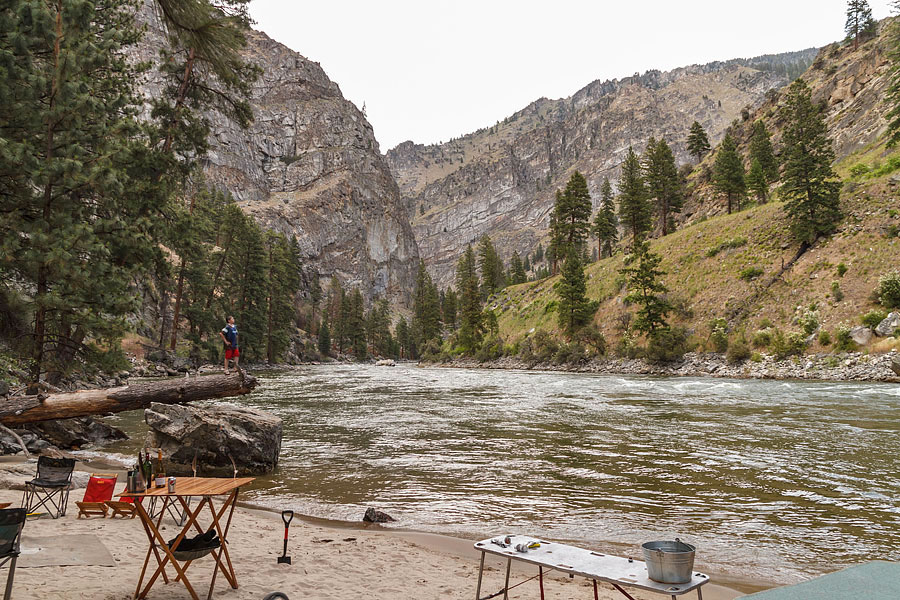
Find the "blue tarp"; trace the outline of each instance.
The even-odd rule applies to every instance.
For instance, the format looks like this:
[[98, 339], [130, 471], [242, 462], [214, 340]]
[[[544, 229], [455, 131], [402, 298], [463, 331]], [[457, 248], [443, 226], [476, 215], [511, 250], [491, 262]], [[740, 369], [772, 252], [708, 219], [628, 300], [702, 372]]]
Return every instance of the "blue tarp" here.
[[852, 600], [858, 598], [868, 600], [900, 600], [900, 563], [881, 561], [874, 561], [868, 563], [843, 569], [799, 584], [778, 588], [743, 596], [737, 600]]

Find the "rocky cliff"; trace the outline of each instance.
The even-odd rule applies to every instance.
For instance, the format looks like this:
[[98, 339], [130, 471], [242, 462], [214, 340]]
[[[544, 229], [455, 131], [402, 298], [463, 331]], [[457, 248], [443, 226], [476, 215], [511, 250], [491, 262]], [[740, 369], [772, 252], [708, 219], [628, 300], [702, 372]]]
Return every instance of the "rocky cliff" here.
[[615, 184], [620, 165], [630, 145], [641, 152], [651, 136], [668, 140], [679, 162], [689, 162], [685, 138], [694, 119], [705, 127], [713, 143], [719, 141], [728, 125], [741, 116], [742, 109], [759, 106], [769, 91], [787, 84], [788, 76], [808, 65], [816, 54], [814, 49], [795, 53], [691, 66], [667, 72], [654, 71], [619, 80], [593, 82], [572, 96], [561, 100], [541, 99], [494, 126], [439, 145], [424, 146], [406, 142], [387, 152], [387, 160], [403, 194], [422, 257], [441, 287], [452, 284], [454, 265], [466, 246], [486, 233], [490, 235], [506, 260], [515, 249], [521, 254], [531, 251], [546, 234], [555, 191], [563, 186], [575, 168], [586, 176], [596, 204], [604, 176]]
[[[337, 84], [330, 80], [321, 66], [256, 31], [249, 31], [246, 57], [262, 67], [262, 74], [253, 88], [251, 101], [256, 119], [246, 132], [232, 121], [213, 114], [211, 147], [205, 169], [209, 182], [231, 193], [242, 208], [267, 227], [297, 236], [307, 265], [317, 270], [324, 280], [335, 274], [344, 286], [359, 287], [366, 298], [384, 296], [404, 305], [413, 287], [418, 263], [417, 245], [396, 184], [381, 153], [370, 124], [356, 106], [344, 98]], [[142, 16], [150, 25], [141, 53], [144, 58], [155, 57], [162, 40], [161, 28], [152, 10], [145, 4]], [[159, 88], [152, 79], [144, 84], [148, 94]]]

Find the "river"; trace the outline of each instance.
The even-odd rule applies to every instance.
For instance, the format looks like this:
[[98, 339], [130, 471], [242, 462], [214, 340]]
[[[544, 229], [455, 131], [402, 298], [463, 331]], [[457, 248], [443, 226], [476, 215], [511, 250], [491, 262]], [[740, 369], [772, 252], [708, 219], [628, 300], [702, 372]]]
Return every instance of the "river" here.
[[[900, 385], [882, 384], [621, 376], [356, 365], [307, 366], [292, 371], [261, 374], [260, 390], [232, 402], [273, 412], [285, 420], [281, 464], [276, 472], [259, 480], [245, 498], [255, 503], [330, 519], [358, 521], [366, 507], [374, 506], [396, 517], [404, 528], [477, 538], [503, 533], [524, 533], [640, 557], [640, 542], [678, 537], [698, 546], [697, 567], [712, 573], [731, 573], [751, 582], [792, 583], [842, 566], [874, 559], [900, 560]], [[142, 424], [134, 412], [110, 419], [142, 441]], [[133, 440], [108, 449], [132, 457]]]

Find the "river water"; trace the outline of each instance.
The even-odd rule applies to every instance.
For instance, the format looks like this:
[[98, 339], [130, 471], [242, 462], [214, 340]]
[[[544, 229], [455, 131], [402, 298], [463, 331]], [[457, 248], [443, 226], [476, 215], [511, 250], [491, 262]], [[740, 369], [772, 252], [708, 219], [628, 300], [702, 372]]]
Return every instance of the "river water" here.
[[[672, 378], [352, 365], [302, 367], [294, 371], [262, 374], [260, 390], [233, 403], [272, 411], [284, 420], [284, 439], [278, 472], [259, 480], [247, 496], [256, 503], [324, 518], [358, 521], [366, 507], [375, 506], [397, 518], [401, 527], [478, 538], [504, 533], [523, 533], [640, 557], [640, 542], [678, 537], [698, 546], [697, 568], [766, 583], [792, 583], [846, 565], [874, 559], [900, 560], [900, 386], [884, 384]], [[140, 428], [134, 415], [118, 419], [134, 435]], [[132, 452], [128, 442], [110, 451]]]

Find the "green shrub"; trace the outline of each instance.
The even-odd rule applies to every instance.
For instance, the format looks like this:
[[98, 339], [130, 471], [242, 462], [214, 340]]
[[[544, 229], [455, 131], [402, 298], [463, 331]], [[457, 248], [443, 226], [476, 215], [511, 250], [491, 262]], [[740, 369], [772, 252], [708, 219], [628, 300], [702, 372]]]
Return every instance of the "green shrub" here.
[[575, 336], [575, 340], [590, 350], [591, 355], [596, 356], [602, 356], [606, 354], [607, 350], [607, 341], [601, 332], [594, 326], [587, 326], [580, 329]]
[[557, 301], [555, 300], [550, 300], [545, 306], [544, 310], [544, 314], [547, 314], [556, 310], [557, 308]]
[[838, 281], [833, 281], [831, 285], [831, 293], [833, 298], [836, 302], [840, 302], [844, 299], [844, 295], [841, 289]]
[[630, 331], [626, 331], [622, 336], [617, 347], [617, 354], [620, 356], [631, 359], [637, 358], [643, 354], [642, 350], [638, 345], [633, 335]]
[[442, 356], [441, 348], [439, 342], [434, 339], [430, 339], [427, 343], [422, 353], [422, 359], [427, 362], [437, 362], [441, 360]]
[[798, 356], [803, 354], [806, 348], [805, 336], [798, 332], [791, 332], [786, 334], [780, 330], [776, 329], [773, 335], [771, 347], [772, 352], [777, 360], [782, 360], [791, 356]]
[[532, 350], [534, 354], [534, 358], [539, 362], [546, 362], [552, 359], [556, 354], [559, 349], [558, 343], [550, 334], [543, 330], [537, 330], [532, 338]]
[[746, 339], [742, 336], [731, 343], [728, 348], [726, 356], [727, 361], [732, 364], [739, 364], [750, 358], [751, 354], [751, 351]]
[[750, 355], [750, 360], [755, 363], [761, 363], [763, 359], [761, 353], [755, 351]]
[[567, 344], [561, 344], [553, 358], [553, 362], [560, 365], [563, 364], [576, 365], [585, 362], [587, 359], [584, 348], [579, 342], [572, 342]]
[[738, 248], [747, 244], [747, 239], [744, 237], [736, 237], [722, 242], [717, 245], [712, 247], [707, 250], [706, 255], [708, 257], [713, 257], [724, 250]]
[[759, 325], [759, 329], [769, 329], [774, 327], [774, 323], [769, 319], [768, 318], [764, 318], [760, 321]]
[[871, 168], [867, 165], [862, 163], [857, 163], [850, 168], [849, 172], [852, 177], [860, 177], [870, 172]]
[[885, 237], [889, 238], [889, 239], [893, 238], [900, 237], [900, 227], [895, 224], [890, 224], [886, 229], [885, 233]]
[[764, 273], [763, 269], [753, 266], [755, 267], [748, 267], [740, 271], [739, 275], [740, 279], [744, 280], [748, 282], [759, 277]]
[[879, 280], [879, 285], [877, 290], [879, 301], [883, 306], [890, 309], [895, 308], [900, 308], [900, 271], [896, 271], [883, 275]]
[[818, 341], [821, 346], [829, 346], [832, 342], [832, 336], [828, 331], [823, 329], [819, 333], [818, 337]]
[[756, 331], [753, 337], [752, 342], [753, 346], [759, 348], [766, 348], [771, 344], [772, 340], [772, 334], [771, 329], [767, 328]]
[[728, 350], [728, 343], [727, 322], [722, 318], [717, 318], [710, 322], [709, 326], [710, 330], [710, 336], [709, 338], [715, 352], [724, 353]]
[[862, 324], [871, 329], [875, 329], [887, 316], [885, 312], [875, 309], [877, 310], [872, 310], [862, 316], [860, 320]]
[[834, 349], [838, 352], [847, 352], [855, 350], [857, 346], [850, 336], [850, 329], [845, 326], [840, 326], [835, 330], [834, 337]]
[[842, 262], [837, 265], [836, 269], [838, 276], [842, 278], [846, 273], [848, 270], [848, 268], [845, 263]]
[[497, 338], [489, 338], [484, 340], [481, 346], [475, 354], [475, 358], [480, 362], [488, 362], [499, 359], [502, 355], [503, 347], [502, 342]]
[[884, 164], [875, 163], [868, 177], [877, 177], [886, 175], [900, 169], [900, 155], [890, 156]]
[[814, 309], [809, 309], [799, 318], [798, 322], [804, 333], [808, 336], [813, 334], [819, 327], [819, 317], [818, 312]]
[[655, 363], [663, 363], [674, 362], [682, 360], [684, 354], [690, 350], [687, 330], [683, 327], [677, 326], [667, 329], [658, 330], [649, 336], [646, 352], [648, 360]]

